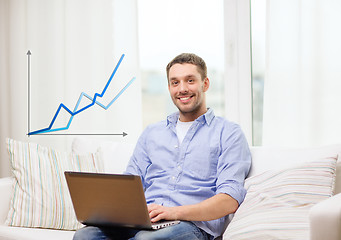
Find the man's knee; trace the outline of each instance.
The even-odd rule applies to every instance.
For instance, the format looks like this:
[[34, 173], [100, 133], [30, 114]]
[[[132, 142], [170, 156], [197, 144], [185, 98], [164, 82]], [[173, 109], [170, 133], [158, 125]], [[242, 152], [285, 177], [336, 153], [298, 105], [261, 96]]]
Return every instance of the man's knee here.
[[141, 231], [136, 234], [134, 238], [134, 240], [146, 240], [144, 239], [152, 240], [156, 240], [160, 239], [167, 240], [173, 239], [180, 240], [186, 239], [187, 240], [196, 240], [205, 239], [205, 234], [198, 228], [192, 223], [188, 222], [182, 222], [179, 224], [175, 225], [158, 230], [154, 231]]
[[136, 240], [147, 240], [145, 239], [152, 240], [157, 240], [159, 239], [168, 240], [173, 238], [175, 233], [173, 232], [171, 227], [166, 227], [168, 228], [165, 228], [157, 230], [144, 230], [137, 232], [133, 239]]
[[89, 226], [80, 229], [76, 231], [73, 237], [73, 240], [85, 240], [98, 239], [102, 239], [100, 238], [101, 233], [100, 229], [96, 228], [98, 227], [93, 227]]

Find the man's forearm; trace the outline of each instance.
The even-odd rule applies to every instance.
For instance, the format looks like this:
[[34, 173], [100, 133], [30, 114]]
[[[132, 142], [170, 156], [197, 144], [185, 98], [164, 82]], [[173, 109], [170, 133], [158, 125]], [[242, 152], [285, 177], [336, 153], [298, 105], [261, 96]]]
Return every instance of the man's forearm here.
[[221, 193], [214, 196], [197, 204], [184, 206], [179, 206], [177, 212], [178, 210], [178, 217], [180, 220], [195, 221], [208, 221], [220, 218], [232, 213], [236, 211], [239, 205], [237, 201], [230, 196], [226, 194]]
[[208, 221], [220, 218], [225, 216], [236, 211], [239, 205], [237, 201], [229, 195], [220, 193], [214, 196], [197, 204], [189, 205], [174, 207], [166, 207], [158, 205], [153, 204], [149, 206], [149, 210], [150, 216], [153, 222], [158, 221], [163, 219], [168, 220], [174, 220], [197, 221]]

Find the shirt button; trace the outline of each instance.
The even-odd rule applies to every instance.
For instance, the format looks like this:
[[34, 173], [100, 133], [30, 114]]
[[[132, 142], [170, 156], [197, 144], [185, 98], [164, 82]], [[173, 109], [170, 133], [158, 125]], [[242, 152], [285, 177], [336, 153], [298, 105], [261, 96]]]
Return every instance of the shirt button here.
[[174, 148], [178, 148], [177, 144], [176, 146], [175, 144]]
[[178, 166], [178, 169], [181, 170], [181, 166]]
[[172, 180], [175, 180], [175, 176], [172, 176]]

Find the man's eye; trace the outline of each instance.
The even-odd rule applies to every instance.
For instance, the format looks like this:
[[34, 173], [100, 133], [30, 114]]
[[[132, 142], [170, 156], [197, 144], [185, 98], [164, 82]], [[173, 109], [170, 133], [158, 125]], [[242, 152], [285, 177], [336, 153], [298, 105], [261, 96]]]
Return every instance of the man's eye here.
[[189, 80], [187, 81], [191, 83], [195, 81], [193, 79], [189, 79]]
[[173, 85], [177, 85], [178, 83], [178, 81], [172, 81], [171, 84]]

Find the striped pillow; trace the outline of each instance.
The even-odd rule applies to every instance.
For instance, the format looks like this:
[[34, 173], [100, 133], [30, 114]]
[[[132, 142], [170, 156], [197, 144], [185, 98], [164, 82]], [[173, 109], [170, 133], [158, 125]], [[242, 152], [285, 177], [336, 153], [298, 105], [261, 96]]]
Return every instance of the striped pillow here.
[[311, 162], [280, 171], [268, 171], [245, 180], [245, 187], [248, 191], [244, 201], [238, 209], [224, 234], [224, 239], [240, 240], [241, 239], [265, 240], [272, 239], [309, 239], [309, 209], [315, 204], [333, 195], [335, 176], [336, 163], [337, 157], [322, 159], [315, 162]]
[[12, 170], [15, 180], [13, 185], [14, 191], [7, 219], [6, 224], [12, 226], [50, 228], [54, 229], [75, 230], [82, 226], [77, 220], [74, 213], [73, 207], [64, 175], [65, 170], [77, 171], [98, 172], [102, 170], [97, 154], [79, 155], [65, 153], [56, 151], [50, 148], [44, 147], [34, 143], [27, 143], [16, 141], [11, 139], [7, 139], [7, 148], [9, 152]]

